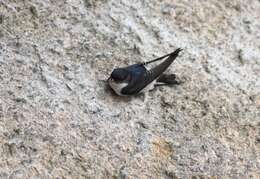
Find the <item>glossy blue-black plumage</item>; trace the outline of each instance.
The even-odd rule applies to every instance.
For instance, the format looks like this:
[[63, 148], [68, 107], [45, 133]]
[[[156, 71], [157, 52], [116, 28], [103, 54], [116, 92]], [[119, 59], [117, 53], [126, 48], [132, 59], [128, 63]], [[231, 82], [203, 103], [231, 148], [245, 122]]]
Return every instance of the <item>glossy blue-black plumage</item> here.
[[127, 70], [123, 68], [119, 68], [114, 70], [113, 71], [111, 75], [112, 78], [116, 81], [124, 81], [127, 77], [129, 73], [128, 70]]
[[[131, 77], [131, 80], [136, 79], [140, 77], [140, 75], [144, 74], [147, 70], [146, 69], [142, 64], [135, 64], [124, 68], [120, 68], [114, 69], [111, 75], [112, 78], [116, 81], [125, 81], [126, 79], [130, 80]], [[128, 76], [130, 78], [127, 78]]]
[[[130, 95], [137, 94], [149, 84], [153, 81], [157, 79], [170, 65], [176, 58], [181, 50], [182, 49], [178, 49], [173, 52], [164, 56], [151, 61], [145, 63], [141, 63], [128, 66], [129, 67], [115, 69], [112, 73], [111, 76], [114, 80], [118, 81], [122, 81], [123, 83], [127, 83], [127, 86], [123, 87], [120, 93], [123, 95]], [[145, 65], [162, 59], [166, 57], [168, 56], [168, 58], [158, 65], [150, 70], [146, 70]]]
[[129, 66], [126, 68], [128, 72], [130, 72], [132, 76], [132, 78], [136, 78], [143, 74], [147, 71], [145, 67], [141, 64], [136, 64]]

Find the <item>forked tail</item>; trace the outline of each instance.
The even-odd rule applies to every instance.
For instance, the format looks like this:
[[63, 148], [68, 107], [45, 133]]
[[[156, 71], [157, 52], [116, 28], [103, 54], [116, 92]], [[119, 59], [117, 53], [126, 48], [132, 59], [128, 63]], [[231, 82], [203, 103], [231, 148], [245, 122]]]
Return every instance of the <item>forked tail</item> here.
[[160, 60], [165, 59], [163, 58], [167, 57], [171, 55], [175, 55], [178, 56], [178, 53], [183, 50], [180, 48], [177, 49], [173, 52], [165, 55], [161, 57], [155, 59], [147, 62], [144, 62], [143, 65], [146, 65]]

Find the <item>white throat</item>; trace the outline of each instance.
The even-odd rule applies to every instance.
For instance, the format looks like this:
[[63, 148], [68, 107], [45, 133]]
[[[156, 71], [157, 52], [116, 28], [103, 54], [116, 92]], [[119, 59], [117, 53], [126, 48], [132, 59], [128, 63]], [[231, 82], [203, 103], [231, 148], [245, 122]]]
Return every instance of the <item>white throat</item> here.
[[116, 83], [115, 81], [111, 80], [108, 81], [108, 82], [111, 87], [116, 93], [117, 94], [121, 96], [124, 96], [121, 92], [122, 89], [128, 85], [128, 83]]

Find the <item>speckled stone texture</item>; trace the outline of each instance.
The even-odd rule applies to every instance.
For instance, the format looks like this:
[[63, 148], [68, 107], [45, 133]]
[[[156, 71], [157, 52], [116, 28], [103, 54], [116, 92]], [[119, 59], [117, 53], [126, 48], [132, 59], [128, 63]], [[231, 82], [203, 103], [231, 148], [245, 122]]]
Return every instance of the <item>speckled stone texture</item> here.
[[[260, 0], [209, 0], [205, 1], [191, 0], [0, 0], [0, 178], [70, 178], [74, 178], [163, 179], [190, 178], [194, 179], [219, 178], [260, 178]], [[173, 87], [159, 87], [155, 90], [135, 97], [119, 97], [113, 94], [106, 85], [105, 81], [114, 67], [150, 60], [170, 52], [179, 47], [185, 49], [167, 72], [176, 74], [184, 83]]]

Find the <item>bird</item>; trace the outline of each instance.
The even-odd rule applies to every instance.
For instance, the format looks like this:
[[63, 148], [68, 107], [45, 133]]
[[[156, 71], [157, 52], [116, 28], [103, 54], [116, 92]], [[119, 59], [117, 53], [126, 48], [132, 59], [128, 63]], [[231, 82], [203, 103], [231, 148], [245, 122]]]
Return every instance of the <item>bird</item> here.
[[[142, 63], [138, 63], [124, 67], [114, 69], [111, 74], [107, 81], [109, 85], [117, 95], [122, 96], [128, 96], [135, 95], [149, 91], [153, 89], [157, 86], [180, 84], [182, 82], [176, 81], [176, 74], [165, 74], [166, 69], [170, 66], [177, 57], [182, 49], [178, 48], [173, 52], [155, 59], [147, 62]], [[153, 68], [148, 69], [147, 65], [163, 59], [166, 59], [158, 65]]]

